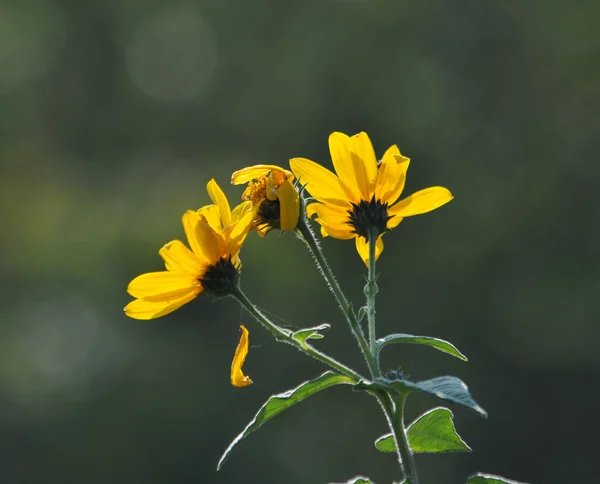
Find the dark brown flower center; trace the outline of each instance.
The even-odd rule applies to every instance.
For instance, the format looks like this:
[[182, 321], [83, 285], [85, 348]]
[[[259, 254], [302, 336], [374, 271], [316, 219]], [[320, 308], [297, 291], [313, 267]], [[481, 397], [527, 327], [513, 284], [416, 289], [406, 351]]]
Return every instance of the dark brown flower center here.
[[374, 197], [369, 201], [361, 200], [359, 204], [352, 203], [352, 210], [348, 210], [349, 218], [348, 223], [354, 228], [353, 232], [360, 236], [364, 237], [368, 240], [371, 230], [374, 229], [377, 231], [377, 236], [384, 233], [389, 230], [387, 227], [387, 223], [390, 218], [388, 214], [388, 203], [382, 203]]
[[237, 289], [239, 281], [239, 269], [232, 263], [231, 259], [220, 258], [218, 262], [208, 268], [200, 280], [203, 287], [206, 292], [218, 297], [223, 297], [233, 293]]

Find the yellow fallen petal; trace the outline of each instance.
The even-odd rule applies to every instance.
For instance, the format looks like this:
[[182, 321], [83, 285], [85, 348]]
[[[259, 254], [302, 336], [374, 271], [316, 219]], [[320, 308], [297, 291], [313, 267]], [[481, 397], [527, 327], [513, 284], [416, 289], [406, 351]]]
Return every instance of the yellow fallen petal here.
[[361, 199], [368, 197], [368, 193], [363, 193], [363, 187], [366, 176], [364, 166], [360, 167], [361, 163], [358, 157], [353, 157], [351, 149], [352, 143], [348, 136], [339, 132], [334, 132], [329, 137], [329, 148], [334, 168], [341, 182], [341, 185], [345, 192], [347, 199], [354, 203], [359, 203]]
[[394, 205], [388, 210], [388, 214], [402, 217], [406, 217], [426, 213], [431, 211], [449, 202], [453, 197], [450, 191], [443, 187], [431, 187], [417, 192]]
[[276, 194], [280, 204], [280, 227], [282, 231], [287, 231], [295, 229], [298, 221], [300, 208], [298, 192], [294, 186], [289, 180], [285, 180], [281, 186], [277, 189]]
[[137, 299], [129, 303], [124, 309], [126, 315], [132, 318], [140, 320], [148, 320], [157, 318], [168, 314], [194, 299], [201, 291], [191, 291], [178, 297], [163, 301], [157, 301], [142, 299]]
[[294, 174], [288, 170], [275, 165], [264, 165], [256, 165], [244, 168], [233, 173], [231, 179], [231, 183], [235, 185], [246, 183], [272, 171], [278, 171], [284, 173], [288, 180], [292, 181], [294, 177]]
[[[369, 245], [364, 237], [356, 236], [356, 248], [359, 255], [367, 267], [369, 267]], [[384, 246], [381, 234], [376, 241], [376, 247], [375, 260], [377, 261], [380, 255], [383, 252]]]
[[245, 387], [250, 385], [252, 381], [249, 377], [244, 375], [242, 371], [242, 367], [248, 354], [249, 340], [248, 330], [242, 324], [240, 328], [242, 332], [239, 343], [236, 349], [231, 367], [231, 377], [230, 375], [231, 384], [235, 387]]
[[194, 275], [200, 274], [204, 269], [205, 266], [196, 255], [192, 252], [179, 240], [174, 240], [164, 245], [159, 251], [159, 253], [165, 262], [165, 265], [168, 271], [188, 273]]
[[138, 298], [164, 295], [166, 300], [174, 293], [181, 295], [180, 293], [197, 288], [200, 284], [196, 276], [192, 274], [181, 272], [162, 271], [142, 274], [131, 281], [128, 286], [127, 291], [131, 296]]
[[345, 192], [341, 186], [338, 177], [329, 170], [310, 160], [303, 158], [295, 158], [290, 160], [290, 165], [297, 179], [299, 179], [300, 185], [307, 185], [307, 189], [314, 198], [322, 202], [342, 206], [350, 206]]
[[[369, 137], [364, 131], [351, 137], [352, 145], [352, 150], [358, 157], [361, 168], [361, 177], [357, 177], [357, 181], [362, 195], [366, 196], [365, 200], [370, 200], [374, 193], [375, 182], [377, 175], [377, 161], [374, 149]], [[355, 171], [358, 173], [357, 161], [355, 159]], [[360, 179], [363, 175], [365, 179]]]
[[208, 182], [207, 187], [207, 191], [212, 201], [219, 207], [220, 213], [221, 218], [223, 226], [226, 227], [231, 224], [231, 211], [229, 203], [223, 191], [216, 182], [214, 178]]

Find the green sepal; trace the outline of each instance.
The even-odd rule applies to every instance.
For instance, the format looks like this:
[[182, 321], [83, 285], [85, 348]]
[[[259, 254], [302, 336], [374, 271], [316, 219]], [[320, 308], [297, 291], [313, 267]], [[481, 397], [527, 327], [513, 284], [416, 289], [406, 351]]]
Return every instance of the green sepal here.
[[[442, 407], [438, 407], [425, 413], [412, 422], [407, 429], [407, 436], [410, 448], [416, 453], [471, 452], [470, 448], [457, 433], [453, 421], [453, 414], [449, 409]], [[388, 434], [379, 438], [375, 443], [376, 448], [381, 451], [387, 453], [395, 453], [397, 450], [392, 434]]]
[[252, 420], [240, 434], [234, 439], [225, 451], [219, 461], [216, 470], [220, 469], [225, 461], [232, 452], [241, 442], [245, 438], [251, 433], [257, 430], [265, 423], [283, 411], [310, 396], [329, 387], [341, 384], [353, 384], [353, 380], [348, 377], [328, 371], [314, 379], [304, 382], [297, 387], [288, 391], [275, 395], [271, 396], [260, 409]]
[[293, 333], [292, 338], [299, 342], [307, 350], [307, 345], [306, 340], [311, 339], [322, 339], [324, 336], [318, 332], [328, 330], [331, 326], [328, 324], [322, 324], [322, 325], [310, 328], [302, 329]]
[[405, 393], [413, 391], [419, 391], [433, 395], [439, 398], [455, 404], [461, 405], [478, 413], [483, 417], [487, 417], [487, 412], [474, 400], [469, 392], [466, 384], [458, 378], [453, 376], [444, 376], [418, 382], [413, 382], [403, 379], [378, 378], [371, 382], [360, 381], [353, 387], [357, 390], [364, 390], [370, 392], [394, 390], [400, 393]]
[[473, 475], [468, 478], [467, 484], [526, 484], [524, 483], [512, 480], [499, 476], [480, 473], [476, 473], [478, 474]]
[[453, 356], [463, 361], [468, 361], [467, 357], [463, 354], [452, 344], [444, 340], [437, 338], [425, 336], [417, 336], [406, 334], [392, 334], [377, 340], [377, 353], [385, 346], [394, 343], [404, 343], [426, 345]]

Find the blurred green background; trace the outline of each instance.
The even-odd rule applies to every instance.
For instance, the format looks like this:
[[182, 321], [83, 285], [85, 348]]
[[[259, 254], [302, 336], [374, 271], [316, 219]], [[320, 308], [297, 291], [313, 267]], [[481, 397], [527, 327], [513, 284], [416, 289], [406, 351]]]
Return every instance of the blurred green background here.
[[[456, 200], [431, 214], [406, 220], [388, 236], [380, 265], [379, 333], [400, 332], [436, 336], [450, 340], [471, 359], [467, 364], [425, 347], [395, 346], [384, 351], [385, 366], [402, 369], [415, 380], [453, 373], [467, 382], [476, 400], [490, 413], [487, 420], [454, 406], [457, 428], [474, 453], [416, 457], [423, 483], [462, 483], [470, 472], [484, 471], [538, 484], [597, 482], [599, 474], [590, 449], [598, 443], [600, 238], [597, 198], [600, 138], [600, 3], [591, 0], [575, 2], [509, 1], [420, 2], [371, 0], [275, 1], [3, 0], [0, 6], [0, 201], [2, 220], [0, 271], [0, 483], [338, 483], [362, 472], [381, 484], [399, 478], [395, 458], [376, 452], [372, 441], [387, 430], [375, 400], [344, 387], [327, 390], [280, 416], [244, 442], [219, 473], [214, 469], [222, 452], [270, 394], [286, 390], [323, 372], [323, 366], [276, 342], [230, 300], [214, 302], [202, 297], [168, 317], [146, 323], [124, 317], [127, 282], [138, 274], [163, 268], [157, 251], [165, 241], [182, 237], [181, 214], [209, 202], [204, 186], [214, 176], [234, 200], [242, 191], [227, 184], [232, 171], [256, 163], [286, 164], [290, 157], [304, 156], [330, 166], [327, 138], [332, 131], [369, 132], [379, 155], [394, 142], [412, 159], [406, 193], [437, 184], [451, 188]], [[317, 346], [363, 369], [356, 345], [302, 244], [292, 236], [272, 234], [262, 241], [253, 233], [243, 250], [243, 287], [254, 301], [292, 328], [329, 322], [333, 328]], [[360, 305], [365, 271], [352, 242], [324, 240], [324, 249], [346, 292]], [[252, 347], [245, 368], [255, 384], [242, 390], [229, 385], [229, 367], [242, 323], [250, 329]], [[406, 409], [410, 419], [440, 402], [416, 395]]]

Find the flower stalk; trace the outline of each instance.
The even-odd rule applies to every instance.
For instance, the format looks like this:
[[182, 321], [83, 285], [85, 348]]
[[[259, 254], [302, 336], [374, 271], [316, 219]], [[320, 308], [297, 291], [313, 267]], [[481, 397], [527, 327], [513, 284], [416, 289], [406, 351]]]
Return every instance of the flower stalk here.
[[329, 266], [313, 231], [308, 224], [305, 216], [301, 216], [298, 221], [297, 229], [297, 233], [299, 237], [306, 245], [313, 257], [321, 273], [328, 285], [346, 318], [352, 332], [357, 341], [369, 368], [372, 378], [379, 376], [379, 369], [375, 354], [375, 352], [371, 350], [358, 321], [356, 315], [338, 283]]
[[378, 287], [376, 281], [376, 243], [378, 235], [377, 227], [372, 227], [369, 231], [369, 250], [368, 279], [364, 289], [367, 300], [368, 336], [369, 334], [369, 346], [371, 354], [375, 355], [375, 360], [378, 368], [379, 366], [379, 360], [377, 355], [376, 340], [375, 313], [375, 301], [378, 291]]

